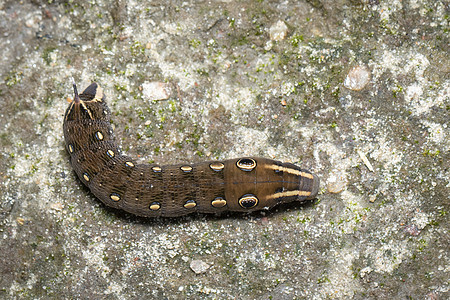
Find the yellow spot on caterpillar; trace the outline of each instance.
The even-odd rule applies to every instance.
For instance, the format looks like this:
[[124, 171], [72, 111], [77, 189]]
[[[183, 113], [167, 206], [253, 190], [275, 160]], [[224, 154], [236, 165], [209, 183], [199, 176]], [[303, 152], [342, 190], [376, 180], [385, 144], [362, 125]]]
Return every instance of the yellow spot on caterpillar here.
[[90, 179], [87, 173], [85, 173], [84, 172], [83, 177], [88, 183], [90, 180]]
[[105, 139], [104, 138], [103, 134], [99, 131], [98, 130], [95, 134], [96, 138], [101, 141], [101, 140]]
[[158, 166], [153, 166], [155, 167], [152, 167], [153, 172], [161, 172], [162, 170], [162, 168]]
[[70, 153], [73, 153], [74, 152], [74, 148], [72, 144], [69, 144], [68, 147]]
[[115, 202], [117, 202], [121, 199], [119, 194], [115, 193], [112, 193], [110, 196], [111, 200]]
[[190, 209], [196, 207], [197, 204], [196, 203], [194, 200], [189, 200], [185, 202], [184, 206], [186, 209]]
[[218, 197], [214, 199], [211, 203], [212, 206], [216, 208], [220, 208], [225, 206], [227, 203], [225, 199], [221, 197]]
[[180, 169], [184, 172], [190, 172], [194, 169], [190, 166], [181, 166]]
[[209, 165], [212, 170], [216, 171], [220, 171], [224, 169], [224, 164], [220, 162], [213, 162]]
[[127, 161], [126, 163], [125, 161], [126, 166], [130, 167], [134, 167], [135, 166], [131, 161]]
[[156, 211], [160, 209], [161, 207], [160, 203], [158, 202], [152, 202], [149, 207], [151, 210]]
[[115, 155], [115, 154], [112, 150], [108, 150], [107, 152], [108, 156], [110, 156], [112, 159]]

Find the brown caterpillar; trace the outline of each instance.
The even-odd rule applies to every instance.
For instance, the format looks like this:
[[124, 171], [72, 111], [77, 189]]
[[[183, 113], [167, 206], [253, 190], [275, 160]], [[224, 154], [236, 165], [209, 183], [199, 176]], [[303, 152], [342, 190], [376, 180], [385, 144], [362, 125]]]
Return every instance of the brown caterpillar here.
[[110, 113], [102, 90], [96, 83], [92, 83], [79, 96], [74, 83], [74, 98], [66, 111], [63, 124], [66, 148], [70, 156], [71, 165], [80, 179], [98, 199], [108, 206], [115, 207], [140, 216], [151, 217], [175, 217], [195, 212], [206, 213], [216, 213], [226, 211], [234, 211], [247, 212], [270, 208], [281, 203], [314, 199], [318, 193], [319, 181], [317, 176], [293, 164], [262, 158], [247, 157], [220, 161], [212, 161], [195, 164], [168, 165], [164, 166], [144, 164], [140, 164], [130, 157], [122, 155], [115, 141], [110, 123]]

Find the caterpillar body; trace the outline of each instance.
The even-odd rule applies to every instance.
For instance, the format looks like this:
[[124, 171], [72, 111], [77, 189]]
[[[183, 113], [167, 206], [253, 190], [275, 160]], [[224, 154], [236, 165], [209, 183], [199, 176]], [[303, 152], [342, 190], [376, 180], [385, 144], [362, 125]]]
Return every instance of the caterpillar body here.
[[74, 86], [75, 95], [65, 113], [63, 126], [66, 148], [69, 154], [72, 167], [80, 179], [91, 191], [94, 195], [106, 205], [145, 217], [176, 217], [195, 212], [204, 213], [217, 213], [225, 211], [249, 212], [269, 208], [281, 203], [309, 200], [316, 197], [319, 189], [319, 180], [317, 176], [293, 164], [263, 158], [247, 157], [218, 161], [211, 161], [193, 164], [163, 165], [138, 163], [135, 159], [122, 154], [115, 140], [110, 121], [110, 112], [101, 88], [97, 83], [93, 83], [78, 95], [75, 83]]

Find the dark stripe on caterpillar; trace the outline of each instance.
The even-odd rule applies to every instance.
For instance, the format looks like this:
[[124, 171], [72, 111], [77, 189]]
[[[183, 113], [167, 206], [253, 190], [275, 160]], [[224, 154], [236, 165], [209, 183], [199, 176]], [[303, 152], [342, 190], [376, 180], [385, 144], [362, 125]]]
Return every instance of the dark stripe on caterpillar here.
[[317, 176], [293, 164], [262, 158], [247, 157], [220, 161], [212, 161], [194, 164], [167, 165], [163, 166], [137, 163], [133, 158], [123, 155], [115, 141], [110, 121], [110, 113], [102, 89], [95, 83], [93, 83], [79, 95], [74, 83], [75, 96], [66, 111], [63, 124], [66, 148], [70, 156], [70, 163], [80, 179], [98, 199], [108, 206], [121, 209], [140, 216], [151, 217], [175, 217], [195, 212], [206, 213], [216, 213], [226, 211], [247, 212], [270, 208], [281, 203], [309, 200], [316, 197], [319, 189], [319, 180]]

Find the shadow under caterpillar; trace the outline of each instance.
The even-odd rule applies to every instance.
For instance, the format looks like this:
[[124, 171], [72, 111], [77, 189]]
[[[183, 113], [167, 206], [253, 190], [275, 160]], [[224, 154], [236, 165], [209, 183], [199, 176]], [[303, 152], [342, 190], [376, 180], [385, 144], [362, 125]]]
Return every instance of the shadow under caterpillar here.
[[75, 96], [65, 113], [63, 126], [66, 148], [70, 156], [70, 163], [80, 179], [98, 199], [108, 206], [121, 209], [139, 216], [150, 217], [176, 217], [195, 212], [206, 213], [217, 213], [225, 211], [252, 212], [252, 211], [271, 208], [277, 204], [316, 198], [319, 187], [319, 180], [317, 176], [293, 164], [263, 158], [247, 157], [218, 161], [211, 161], [194, 164], [164, 165], [137, 163], [135, 159], [122, 154], [115, 140], [110, 122], [110, 113], [102, 89], [95, 82], [78, 95], [75, 83], [74, 88]]

